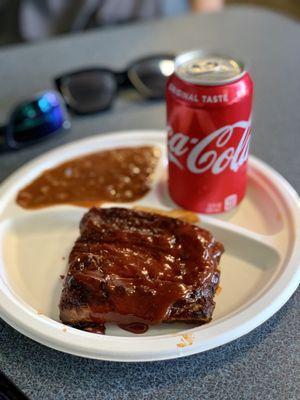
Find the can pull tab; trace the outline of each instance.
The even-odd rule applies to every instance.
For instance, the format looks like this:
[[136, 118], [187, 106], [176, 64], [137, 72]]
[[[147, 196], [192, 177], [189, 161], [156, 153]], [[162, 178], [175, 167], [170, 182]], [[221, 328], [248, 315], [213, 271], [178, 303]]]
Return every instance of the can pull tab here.
[[209, 74], [213, 72], [223, 72], [228, 70], [224, 64], [220, 64], [219, 62], [211, 60], [201, 64], [193, 64], [191, 67], [191, 73], [196, 75], [197, 74], [202, 74], [200, 75]]

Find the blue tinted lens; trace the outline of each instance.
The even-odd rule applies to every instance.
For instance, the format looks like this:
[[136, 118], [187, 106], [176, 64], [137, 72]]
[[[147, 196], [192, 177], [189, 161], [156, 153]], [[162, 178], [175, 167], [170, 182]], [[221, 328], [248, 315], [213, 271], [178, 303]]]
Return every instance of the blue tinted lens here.
[[69, 124], [64, 107], [61, 104], [59, 97], [53, 92], [45, 92], [29, 102], [22, 103], [15, 111], [12, 116], [10, 124], [11, 139], [20, 144], [33, 141], [39, 139], [57, 131], [61, 128], [65, 127]]

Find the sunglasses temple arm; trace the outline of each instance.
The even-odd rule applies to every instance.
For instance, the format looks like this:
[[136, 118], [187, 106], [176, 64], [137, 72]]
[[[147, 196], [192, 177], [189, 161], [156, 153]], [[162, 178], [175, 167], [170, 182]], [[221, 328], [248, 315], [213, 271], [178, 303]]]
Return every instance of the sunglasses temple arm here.
[[0, 148], [1, 150], [4, 146], [5, 148], [6, 142], [6, 133], [7, 127], [5, 126], [0, 126]]

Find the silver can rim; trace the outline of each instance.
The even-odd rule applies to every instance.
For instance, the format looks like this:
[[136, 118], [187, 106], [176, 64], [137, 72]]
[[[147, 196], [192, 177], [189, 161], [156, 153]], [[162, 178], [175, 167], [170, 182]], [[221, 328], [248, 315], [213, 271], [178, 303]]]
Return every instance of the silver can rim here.
[[[233, 83], [237, 81], [243, 77], [247, 73], [246, 64], [237, 57], [233, 55], [229, 56], [228, 54], [222, 52], [216, 51], [209, 51], [202, 49], [194, 49], [186, 52], [182, 52], [175, 57], [174, 66], [174, 74], [179, 78], [186, 82], [192, 83], [201, 86], [220, 86], [226, 84]], [[213, 82], [209, 81], [200, 83], [195, 80], [197, 79], [190, 78], [192, 79], [187, 79], [179, 75], [177, 72], [178, 67], [188, 60], [197, 57], [201, 56], [202, 58], [209, 57], [215, 57], [227, 59], [231, 59], [238, 63], [242, 70], [239, 74], [231, 78], [225, 79], [221, 81], [217, 82]]]

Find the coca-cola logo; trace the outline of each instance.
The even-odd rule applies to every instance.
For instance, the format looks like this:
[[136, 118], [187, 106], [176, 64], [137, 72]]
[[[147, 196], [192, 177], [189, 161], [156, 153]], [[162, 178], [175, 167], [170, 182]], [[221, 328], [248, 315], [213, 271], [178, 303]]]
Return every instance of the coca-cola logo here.
[[[209, 171], [214, 174], [219, 174], [228, 168], [235, 172], [247, 161], [249, 150], [251, 125], [250, 121], [239, 121], [231, 125], [227, 125], [213, 132], [201, 139], [195, 137], [191, 137], [183, 133], [177, 133], [173, 132], [172, 128], [168, 126], [168, 145], [169, 161], [175, 164], [178, 168], [183, 169], [187, 168], [191, 173], [200, 174]], [[228, 145], [235, 134], [239, 135], [240, 139], [237, 145], [233, 146]]]

